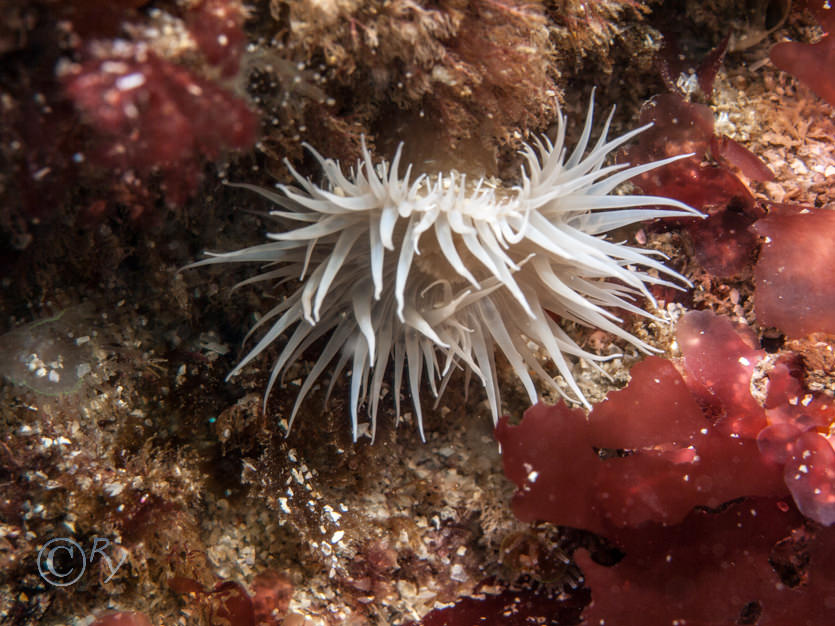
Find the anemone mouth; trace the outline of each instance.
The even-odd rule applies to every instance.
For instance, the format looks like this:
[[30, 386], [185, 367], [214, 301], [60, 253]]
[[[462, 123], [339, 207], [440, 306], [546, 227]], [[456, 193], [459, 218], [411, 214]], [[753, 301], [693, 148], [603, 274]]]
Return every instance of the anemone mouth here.
[[[434, 396], [441, 394], [453, 372], [460, 368], [477, 376], [485, 389], [495, 421], [502, 406], [493, 353], [502, 352], [533, 403], [539, 397], [534, 376], [569, 399], [590, 406], [570, 371], [573, 360], [595, 363], [606, 358], [583, 350], [551, 317], [550, 312], [581, 325], [602, 329], [647, 353], [654, 349], [622, 328], [614, 308], [653, 319], [640, 301], [654, 302], [649, 288], [653, 285], [679, 286], [688, 284], [685, 278], [663, 265], [655, 252], [608, 241], [607, 232], [651, 218], [701, 215], [686, 204], [664, 197], [612, 194], [624, 181], [689, 154], [639, 166], [606, 165], [609, 154], [647, 127], [641, 127], [614, 139], [606, 139], [611, 113], [597, 141], [591, 145], [593, 102], [578, 143], [570, 153], [565, 146], [565, 119], [560, 113], [556, 139], [542, 138], [524, 147], [520, 184], [508, 189], [453, 173], [411, 178], [411, 166], [400, 175], [401, 145], [391, 163], [373, 160], [363, 144], [363, 157], [349, 174], [308, 146], [322, 168], [326, 185], [317, 186], [290, 168], [296, 186], [278, 185], [278, 192], [242, 184], [279, 206], [270, 213], [283, 228], [268, 235], [269, 243], [211, 256], [188, 267], [222, 263], [257, 263], [265, 269], [241, 284], [295, 283], [292, 293], [261, 318], [249, 333], [264, 333], [229, 375], [235, 375], [282, 335], [288, 337], [274, 364], [265, 392], [265, 402], [282, 373], [319, 339], [327, 341], [302, 384], [289, 420], [291, 424], [305, 396], [328, 369], [333, 380], [350, 367], [352, 433], [356, 440], [359, 432], [359, 406], [366, 405], [373, 437], [385, 373], [390, 363], [395, 412], [399, 415], [402, 384], [408, 386], [422, 437], [420, 382], [427, 380]], [[566, 386], [557, 385], [529, 343], [544, 353]]]

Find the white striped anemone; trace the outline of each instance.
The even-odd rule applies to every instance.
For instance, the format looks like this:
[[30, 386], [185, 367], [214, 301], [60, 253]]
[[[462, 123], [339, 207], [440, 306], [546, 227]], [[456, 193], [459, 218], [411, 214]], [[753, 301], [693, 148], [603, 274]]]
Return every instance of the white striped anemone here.
[[259, 319], [249, 334], [265, 329], [259, 340], [230, 373], [233, 377], [280, 337], [286, 337], [265, 389], [264, 405], [278, 379], [315, 343], [322, 348], [301, 385], [290, 418], [291, 426], [303, 400], [327, 369], [332, 373], [326, 396], [347, 366], [350, 371], [350, 406], [352, 435], [358, 437], [360, 408], [365, 404], [373, 438], [388, 366], [395, 413], [400, 416], [400, 391], [406, 378], [421, 436], [423, 432], [420, 392], [424, 379], [437, 398], [457, 370], [476, 375], [483, 385], [495, 421], [502, 407], [494, 357], [497, 350], [504, 356], [534, 404], [539, 397], [534, 377], [569, 399], [590, 406], [572, 374], [572, 361], [579, 359], [592, 364], [620, 355], [597, 355], [582, 349], [551, 315], [611, 333], [648, 354], [654, 348], [622, 328], [613, 308], [653, 318], [640, 304], [647, 301], [656, 306], [649, 285], [687, 286], [686, 279], [663, 265], [655, 251], [632, 247], [606, 239], [606, 232], [637, 222], [661, 217], [701, 215], [683, 203], [664, 197], [611, 194], [625, 181], [681, 157], [675, 157], [643, 165], [607, 164], [608, 155], [648, 127], [643, 126], [610, 141], [606, 136], [614, 111], [607, 119], [599, 139], [591, 146], [592, 102], [580, 139], [569, 156], [565, 144], [565, 117], [559, 114], [556, 141], [543, 138], [523, 147], [524, 162], [517, 187], [504, 188], [454, 172], [411, 178], [412, 166], [401, 172], [401, 148], [391, 162], [375, 162], [363, 145], [363, 157], [347, 175], [338, 163], [307, 147], [323, 168], [324, 186], [303, 178], [288, 164], [297, 185], [277, 185], [277, 191], [241, 184], [278, 205], [270, 214], [280, 226], [267, 243], [225, 253], [214, 253], [188, 267], [233, 263], [261, 264], [261, 272], [239, 284], [263, 284], [269, 291], [291, 282], [290, 293]]

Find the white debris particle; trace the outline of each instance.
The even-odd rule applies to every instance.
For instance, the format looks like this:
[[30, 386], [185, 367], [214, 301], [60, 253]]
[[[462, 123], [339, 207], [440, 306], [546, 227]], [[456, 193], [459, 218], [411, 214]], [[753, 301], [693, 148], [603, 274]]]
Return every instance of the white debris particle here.
[[342, 515], [333, 510], [333, 508], [329, 505], [325, 505], [323, 508], [325, 514], [329, 516], [334, 523], [338, 522]]
[[465, 582], [469, 579], [463, 567], [459, 564], [454, 564], [450, 571], [450, 578], [457, 582]]
[[124, 488], [124, 484], [116, 482], [112, 482], [104, 485], [104, 490], [109, 496], [113, 497], [117, 496], [123, 492]]

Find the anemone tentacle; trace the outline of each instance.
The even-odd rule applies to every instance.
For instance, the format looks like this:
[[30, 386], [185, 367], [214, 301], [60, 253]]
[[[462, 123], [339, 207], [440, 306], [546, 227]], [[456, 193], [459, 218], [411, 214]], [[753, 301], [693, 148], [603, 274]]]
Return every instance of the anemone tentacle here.
[[[590, 406], [570, 372], [573, 359], [594, 363], [617, 355], [600, 356], [583, 350], [548, 314], [611, 333], [647, 353], [654, 349], [619, 326], [613, 308], [653, 318], [638, 302], [645, 299], [654, 305], [649, 285], [683, 286], [689, 282], [658, 259], [658, 253], [606, 240], [605, 233], [630, 224], [659, 217], [698, 216], [697, 210], [670, 198], [639, 195], [610, 195], [618, 186], [636, 176], [687, 155], [636, 166], [606, 164], [610, 153], [648, 127], [640, 127], [612, 140], [606, 136], [613, 115], [609, 114], [600, 137], [590, 148], [594, 104], [591, 104], [580, 139], [567, 158], [564, 115], [560, 114], [555, 142], [543, 137], [524, 147], [520, 185], [504, 190], [480, 180], [472, 184], [459, 172], [412, 178], [410, 165], [401, 178], [402, 144], [391, 163], [374, 161], [363, 143], [363, 156], [349, 174], [308, 146], [324, 172], [325, 186], [317, 186], [289, 167], [297, 186], [278, 185], [278, 192], [242, 184], [281, 207], [270, 214], [284, 229], [267, 234], [271, 242], [211, 256], [188, 267], [229, 263], [260, 263], [265, 271], [241, 283], [284, 283], [297, 277], [302, 284], [255, 325], [270, 327], [229, 375], [234, 376], [278, 338], [289, 334], [267, 381], [264, 403], [284, 372], [320, 337], [329, 338], [303, 382], [290, 417], [291, 425], [304, 398], [330, 366], [334, 379], [349, 365], [352, 435], [359, 436], [359, 408], [366, 404], [373, 437], [387, 367], [392, 363], [395, 410], [399, 413], [404, 371], [422, 437], [423, 429], [419, 389], [424, 378], [437, 397], [455, 370], [468, 370], [482, 381], [494, 419], [500, 414], [501, 398], [494, 359], [496, 350], [503, 354], [533, 402], [539, 397], [532, 373], [568, 399]], [[541, 350], [564, 380], [567, 389], [556, 383], [537, 355]]]

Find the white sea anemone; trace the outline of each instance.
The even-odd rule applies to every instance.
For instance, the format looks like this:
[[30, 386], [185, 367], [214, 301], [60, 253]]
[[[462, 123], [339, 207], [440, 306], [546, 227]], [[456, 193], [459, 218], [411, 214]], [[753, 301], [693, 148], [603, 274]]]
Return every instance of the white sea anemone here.
[[[265, 403], [277, 379], [310, 347], [322, 337], [324, 345], [302, 384], [290, 417], [290, 424], [313, 385], [335, 360], [329, 389], [348, 364], [351, 372], [350, 408], [354, 440], [359, 435], [359, 406], [366, 404], [373, 435], [386, 371], [390, 362], [395, 412], [400, 416], [400, 392], [405, 370], [420, 433], [423, 437], [420, 390], [424, 376], [436, 398], [458, 368], [477, 375], [484, 387], [495, 420], [501, 407], [494, 353], [498, 347], [535, 403], [539, 394], [531, 374], [572, 400], [589, 405], [571, 373], [572, 359], [593, 363], [614, 357], [585, 352], [549, 315], [607, 331], [648, 353], [654, 348], [621, 328], [614, 307], [653, 319], [637, 302], [645, 299], [655, 304], [647, 285], [688, 281], [656, 260], [660, 254], [607, 240], [604, 233], [629, 224], [659, 217], [700, 215], [693, 208], [668, 198], [638, 195], [610, 195], [619, 185], [637, 175], [669, 163], [679, 156], [639, 166], [605, 165], [608, 155], [648, 126], [607, 141], [611, 113], [597, 142], [588, 150], [592, 124], [592, 104], [579, 143], [567, 158], [565, 144], [565, 118], [560, 114], [556, 142], [544, 138], [524, 147], [521, 185], [506, 189], [455, 172], [410, 180], [411, 165], [400, 175], [401, 149], [391, 163], [374, 161], [363, 145], [363, 157], [349, 174], [308, 146], [321, 165], [326, 182], [319, 187], [290, 168], [298, 186], [277, 185], [279, 192], [243, 184], [281, 207], [270, 213], [283, 227], [267, 236], [272, 242], [214, 255], [188, 267], [225, 263], [260, 263], [263, 272], [239, 284], [300, 282], [295, 290], [269, 311], [249, 330], [268, 329], [229, 375], [233, 376], [285, 333], [289, 333], [266, 386]], [[544, 352], [556, 372], [548, 372], [539, 355]], [[554, 373], [562, 375], [564, 386], [554, 381]]]

